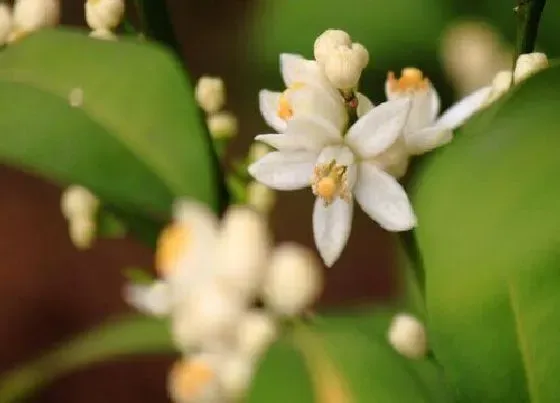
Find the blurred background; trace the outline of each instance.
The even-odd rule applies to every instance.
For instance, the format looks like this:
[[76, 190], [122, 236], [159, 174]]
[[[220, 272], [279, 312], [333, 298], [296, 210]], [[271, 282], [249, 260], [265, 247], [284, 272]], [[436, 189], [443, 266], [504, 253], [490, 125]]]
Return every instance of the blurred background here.
[[[364, 75], [361, 90], [377, 103], [384, 100], [383, 85], [388, 70], [398, 71], [407, 66], [419, 67], [434, 82], [446, 107], [462, 95], [490, 82], [497, 71], [510, 66], [516, 27], [513, 0], [344, 0], [168, 0], [178, 39], [193, 81], [204, 73], [224, 77], [228, 91], [228, 106], [240, 119], [240, 133], [231, 146], [228, 157], [243, 156], [256, 134], [269, 131], [258, 112], [257, 95], [260, 88], [283, 89], [277, 65], [280, 52], [299, 53], [311, 58], [315, 36], [329, 28], [344, 29], [370, 50], [370, 64]], [[39, 178], [0, 165], [0, 372], [6, 371], [115, 314], [129, 311], [121, 299], [122, 269], [129, 266], [152, 267], [152, 251], [131, 239], [98, 241], [92, 250], [76, 251], [67, 236], [67, 227], [59, 208], [60, 188]], [[356, 216], [349, 245], [339, 262], [327, 274], [327, 288], [321, 302], [324, 307], [359, 304], [386, 300], [395, 293], [395, 247], [390, 236], [360, 212]], [[100, 364], [69, 376], [57, 382], [32, 401], [38, 402], [166, 402], [165, 377], [172, 357], [147, 357]], [[271, 224], [278, 241], [291, 240], [312, 245], [311, 222], [312, 201], [308, 191], [280, 193]], [[538, 46], [553, 59], [560, 50], [554, 19], [560, 12], [560, 3], [550, 1], [545, 8]], [[83, 1], [62, 0], [64, 25], [84, 26]]]

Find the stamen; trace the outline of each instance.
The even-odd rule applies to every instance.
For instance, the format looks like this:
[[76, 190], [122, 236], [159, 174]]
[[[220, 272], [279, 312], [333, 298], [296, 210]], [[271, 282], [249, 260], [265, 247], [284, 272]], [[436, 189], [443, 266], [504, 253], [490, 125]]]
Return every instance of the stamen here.
[[413, 67], [404, 68], [401, 72], [401, 77], [397, 79], [393, 71], [388, 72], [387, 80], [389, 84], [389, 89], [394, 92], [413, 91], [422, 90], [427, 88], [429, 83], [429, 79], [425, 78], [422, 71]]
[[277, 115], [281, 118], [285, 120], [290, 119], [293, 115], [293, 110], [289, 100], [289, 94], [293, 91], [300, 89], [306, 85], [300, 82], [295, 82], [290, 85], [280, 96], [278, 103]]
[[348, 202], [351, 200], [351, 194], [348, 188], [347, 167], [342, 165], [337, 165], [335, 160], [333, 158], [329, 163], [317, 165], [314, 170], [314, 174], [312, 182], [312, 190], [315, 195], [322, 198], [326, 206], [330, 205], [338, 197]]

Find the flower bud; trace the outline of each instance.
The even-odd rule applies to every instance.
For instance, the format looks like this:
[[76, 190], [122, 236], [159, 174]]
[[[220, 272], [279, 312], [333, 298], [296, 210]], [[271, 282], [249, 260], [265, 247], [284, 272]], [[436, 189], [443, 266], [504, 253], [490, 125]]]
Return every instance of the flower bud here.
[[116, 28], [120, 23], [124, 15], [125, 9], [125, 5], [124, 0], [87, 0], [85, 6], [85, 15], [88, 26], [94, 31], [110, 31]]
[[223, 106], [225, 102], [225, 89], [224, 84], [221, 78], [215, 77], [203, 76], [198, 81], [195, 90], [195, 98], [200, 107], [207, 113], [214, 113], [220, 110]]
[[254, 142], [251, 146], [248, 153], [248, 157], [249, 163], [253, 163], [257, 161], [262, 158], [270, 152], [271, 152], [271, 148], [267, 145], [263, 143], [259, 142]]
[[28, 32], [37, 30], [41, 28], [52, 27], [58, 24], [60, 19], [60, 7], [59, 0], [16, 0], [13, 11], [14, 25], [17, 29]]
[[333, 86], [342, 90], [348, 90], [356, 87], [359, 81], [362, 71], [367, 64], [369, 57], [367, 51], [364, 47], [358, 44], [354, 44], [351, 48], [344, 46], [340, 46], [330, 52], [326, 58], [323, 67], [326, 76]]
[[546, 54], [542, 53], [534, 52], [535, 53], [522, 54], [518, 57], [514, 73], [514, 78], [516, 83], [522, 81], [541, 70], [548, 68], [549, 64]]
[[323, 280], [320, 265], [316, 257], [307, 249], [296, 244], [287, 243], [278, 247], [273, 253], [263, 288], [263, 297], [265, 304], [277, 313], [286, 316], [294, 316], [299, 314], [316, 300], [322, 290]]
[[329, 29], [324, 32], [315, 40], [314, 47], [314, 55], [315, 59], [318, 63], [323, 64], [331, 51], [339, 46], [343, 46], [350, 47], [352, 43], [350, 35], [344, 31], [340, 30], [333, 29]]
[[388, 337], [390, 343], [399, 353], [408, 358], [413, 359], [418, 359], [424, 357], [427, 351], [427, 338], [424, 326], [413, 316], [406, 314], [398, 314], [393, 319], [390, 326]]
[[78, 217], [82, 217], [93, 218], [99, 207], [100, 203], [99, 199], [83, 186], [73, 185], [67, 188], [63, 193], [61, 199], [61, 209], [63, 214], [66, 219], [70, 219]]
[[231, 138], [236, 136], [238, 132], [238, 122], [236, 116], [229, 112], [218, 112], [210, 115], [207, 120], [207, 125], [212, 138], [217, 139], [226, 139]]
[[219, 262], [216, 266], [216, 275], [218, 280], [236, 292], [242, 297], [252, 299], [262, 284], [266, 262], [270, 247], [270, 239], [267, 224], [261, 214], [252, 209], [245, 206], [234, 206], [229, 208], [223, 220], [218, 247]]
[[7, 43], [9, 37], [12, 30], [13, 23], [12, 18], [12, 12], [10, 6], [4, 3], [0, 4], [0, 47]]
[[263, 311], [253, 310], [246, 313], [241, 319], [237, 329], [237, 351], [244, 356], [256, 359], [262, 355], [266, 350], [276, 339], [278, 332], [277, 326], [271, 316]]
[[89, 35], [92, 38], [103, 40], [117, 40], [117, 35], [113, 32], [109, 30], [105, 29], [95, 29], [97, 30], [92, 30]]
[[225, 357], [218, 370], [218, 376], [219, 382], [225, 396], [227, 396], [228, 401], [236, 402], [242, 399], [251, 383], [254, 372], [254, 362], [250, 359], [241, 355], [230, 355]]
[[184, 358], [176, 362], [171, 369], [168, 380], [168, 389], [171, 400], [176, 403], [215, 403], [223, 400], [223, 393], [220, 387], [217, 372], [221, 360], [214, 355], [201, 353], [191, 358]]
[[261, 183], [257, 181], [251, 181], [247, 187], [247, 200], [248, 204], [252, 206], [260, 212], [266, 214], [270, 212], [274, 205], [276, 200], [276, 194], [274, 190]]
[[95, 220], [89, 217], [85, 216], [77, 216], [69, 219], [69, 235], [72, 242], [76, 248], [83, 250], [90, 248], [95, 238], [96, 234], [96, 224]]

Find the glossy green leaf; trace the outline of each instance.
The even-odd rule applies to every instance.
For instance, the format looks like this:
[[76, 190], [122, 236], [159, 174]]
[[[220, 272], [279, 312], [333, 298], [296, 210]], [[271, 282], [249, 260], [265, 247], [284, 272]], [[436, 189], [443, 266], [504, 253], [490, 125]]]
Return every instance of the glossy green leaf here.
[[451, 144], [425, 158], [413, 179], [411, 195], [420, 224], [414, 233], [423, 258], [426, 280], [426, 302], [430, 326], [431, 345], [463, 402], [556, 402], [560, 393], [557, 375], [560, 370], [560, 351], [557, 346], [560, 335], [560, 230], [560, 215], [558, 211], [560, 196], [560, 160], [558, 153], [560, 146], [560, 68], [554, 67], [520, 84], [499, 103], [483, 112], [459, 132]]
[[119, 357], [138, 354], [171, 353], [174, 349], [168, 330], [168, 325], [165, 321], [141, 316], [132, 316], [114, 320], [86, 333], [48, 353], [42, 357], [15, 370], [1, 375], [0, 380], [0, 403], [18, 402], [27, 397], [39, 388], [61, 376], [88, 365]]
[[[216, 208], [218, 204], [217, 166], [211, 143], [194, 101], [191, 87], [180, 64], [171, 53], [159, 46], [130, 39], [103, 41], [90, 38], [83, 32], [59, 29], [41, 31], [0, 52], [0, 161], [13, 165], [63, 183], [79, 183], [89, 188], [106, 203], [121, 209], [164, 218], [168, 214], [172, 200], [178, 196], [191, 196]], [[77, 106], [71, 106], [70, 97], [76, 101]]]

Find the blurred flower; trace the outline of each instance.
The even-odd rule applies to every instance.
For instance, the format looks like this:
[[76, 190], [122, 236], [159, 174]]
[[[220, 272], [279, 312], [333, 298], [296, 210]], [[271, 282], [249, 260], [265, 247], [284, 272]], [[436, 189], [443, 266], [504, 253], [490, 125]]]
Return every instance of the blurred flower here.
[[58, 24], [60, 19], [60, 7], [59, 0], [16, 0], [14, 4], [13, 15], [13, 29], [7, 42], [12, 42], [31, 32], [35, 31], [42, 28], [52, 27]]
[[195, 90], [195, 98], [200, 107], [207, 113], [214, 113], [219, 111], [223, 106], [225, 102], [225, 87], [221, 78], [217, 77], [203, 76], [198, 81]]
[[69, 104], [73, 107], [81, 107], [83, 104], [84, 93], [82, 88], [76, 87], [71, 90], [68, 97]]
[[91, 30], [93, 31], [109, 33], [117, 27], [123, 19], [125, 11], [125, 4], [124, 0], [87, 0], [84, 7], [85, 9], [85, 15], [86, 21]]
[[277, 326], [271, 315], [261, 310], [250, 310], [241, 318], [236, 331], [236, 337], [237, 351], [244, 356], [254, 358], [261, 356], [268, 347], [277, 337]]
[[440, 101], [439, 96], [432, 84], [419, 69], [409, 67], [402, 70], [401, 77], [397, 79], [393, 72], [389, 72], [385, 86], [387, 98], [390, 100], [410, 98], [412, 103], [406, 122], [403, 133], [405, 143], [408, 154], [413, 155], [423, 154], [449, 142], [452, 138], [452, 130], [456, 128], [462, 124], [482, 107], [491, 90], [489, 86], [482, 88], [467, 96], [449, 108], [438, 118], [440, 107]]
[[389, 329], [388, 338], [390, 343], [399, 353], [408, 358], [415, 359], [421, 358], [425, 356], [427, 351], [427, 338], [424, 326], [413, 316], [406, 314], [398, 314], [393, 318]]
[[313, 226], [315, 242], [322, 258], [327, 266], [333, 265], [340, 255], [347, 242], [351, 229], [353, 210], [352, 193], [365, 212], [385, 229], [392, 231], [404, 231], [416, 226], [416, 219], [405, 191], [395, 179], [384, 171], [382, 154], [394, 145], [402, 131], [409, 112], [410, 101], [406, 98], [401, 100], [388, 101], [374, 108], [355, 123], [345, 135], [337, 128], [320, 116], [306, 116], [290, 119], [285, 133], [259, 135], [255, 139], [266, 143], [279, 150], [268, 154], [249, 167], [250, 174], [265, 185], [278, 190], [293, 190], [310, 186], [316, 198], [313, 216]]
[[487, 85], [498, 71], [511, 67], [513, 52], [493, 26], [479, 21], [463, 21], [453, 24], [444, 32], [442, 40], [441, 55], [444, 69], [451, 79], [459, 95], [464, 96], [483, 86]]
[[8, 40], [8, 38], [12, 30], [12, 26], [13, 22], [12, 13], [11, 7], [7, 4], [3, 3], [0, 6], [0, 46], [3, 46]]
[[89, 248], [95, 238], [97, 222], [97, 215], [100, 204], [100, 200], [87, 189], [78, 185], [72, 185], [65, 190], [61, 197], [61, 208], [63, 215], [67, 220], [69, 224], [69, 233], [71, 240], [77, 248], [82, 249]]
[[92, 30], [89, 35], [91, 37], [96, 39], [107, 40], [117, 40], [117, 37], [118, 38], [116, 34], [110, 30], [104, 29], [95, 29], [97, 30]]
[[96, 236], [96, 223], [93, 218], [78, 216], [69, 220], [69, 235], [72, 242], [76, 248], [81, 249], [87, 249], [91, 247], [94, 240]]
[[273, 149], [267, 145], [263, 143], [259, 142], [256, 141], [251, 144], [248, 154], [248, 161], [251, 163], [256, 161], [262, 158], [269, 153]]
[[214, 113], [209, 115], [207, 119], [207, 125], [212, 138], [217, 139], [228, 139], [236, 136], [238, 132], [238, 122], [236, 117], [230, 112], [224, 112], [226, 111]]
[[251, 181], [247, 186], [247, 203], [252, 206], [260, 212], [264, 214], [269, 213], [272, 209], [276, 201], [276, 195], [274, 190], [263, 184], [257, 181]]
[[173, 402], [180, 403], [215, 403], [223, 401], [223, 393], [220, 386], [217, 371], [217, 369], [221, 363], [219, 357], [209, 354], [201, 354], [188, 358], [184, 358], [175, 363], [170, 372], [168, 382], [168, 386], [169, 394]]
[[534, 52], [535, 53], [522, 54], [517, 58], [514, 74], [514, 78], [516, 83], [520, 82], [524, 80], [534, 74], [540, 71], [549, 67], [549, 63], [546, 54], [542, 53]]

